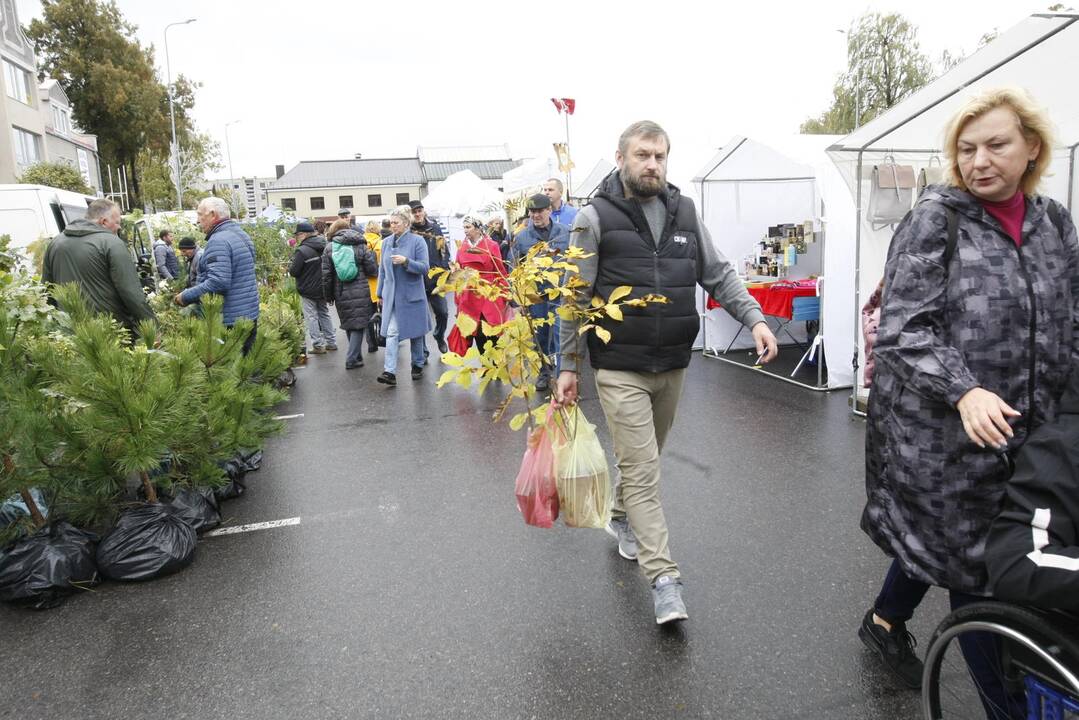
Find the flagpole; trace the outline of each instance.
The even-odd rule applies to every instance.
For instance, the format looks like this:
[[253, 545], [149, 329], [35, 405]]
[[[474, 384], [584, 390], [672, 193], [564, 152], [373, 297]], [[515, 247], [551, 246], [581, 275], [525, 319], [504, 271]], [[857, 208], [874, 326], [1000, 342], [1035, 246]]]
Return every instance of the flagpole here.
[[572, 173], [571, 160], [572, 156], [570, 152], [569, 123], [569, 111], [565, 116], [566, 138], [567, 170], [566, 168], [567, 182], [566, 193], [565, 195], [567, 202], [572, 193]]

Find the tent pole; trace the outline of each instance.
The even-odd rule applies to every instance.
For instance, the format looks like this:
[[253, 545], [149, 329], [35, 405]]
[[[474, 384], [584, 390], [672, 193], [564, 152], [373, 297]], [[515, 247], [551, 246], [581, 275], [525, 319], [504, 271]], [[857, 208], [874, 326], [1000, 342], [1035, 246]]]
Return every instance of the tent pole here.
[[858, 363], [859, 343], [861, 337], [860, 324], [861, 314], [860, 291], [860, 273], [862, 224], [863, 150], [859, 150], [857, 158], [856, 179], [856, 208], [855, 263], [854, 273], [855, 287], [855, 301], [854, 305], [855, 323], [853, 362], [854, 375], [853, 379], [851, 409], [853, 414], [864, 415], [858, 409], [858, 395], [859, 381], [857, 375], [859, 367]]
[[1067, 209], [1074, 214], [1074, 198], [1075, 176], [1075, 170], [1076, 152], [1079, 147], [1079, 142], [1070, 147], [1069, 177], [1067, 201]]

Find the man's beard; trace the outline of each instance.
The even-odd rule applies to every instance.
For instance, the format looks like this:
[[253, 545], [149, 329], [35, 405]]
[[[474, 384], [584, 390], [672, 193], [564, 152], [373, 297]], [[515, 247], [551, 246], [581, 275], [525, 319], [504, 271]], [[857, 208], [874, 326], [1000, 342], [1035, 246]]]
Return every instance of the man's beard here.
[[622, 179], [624, 184], [635, 197], [646, 198], [654, 197], [660, 194], [665, 186], [665, 179], [662, 175], [657, 177], [653, 176], [634, 175], [627, 172]]

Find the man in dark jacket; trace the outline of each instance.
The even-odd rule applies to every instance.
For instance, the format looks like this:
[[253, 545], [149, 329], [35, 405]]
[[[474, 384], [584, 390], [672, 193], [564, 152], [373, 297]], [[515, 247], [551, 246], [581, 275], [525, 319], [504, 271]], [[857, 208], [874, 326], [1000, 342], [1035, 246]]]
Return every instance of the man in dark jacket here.
[[89, 306], [96, 311], [110, 314], [133, 332], [141, 319], [154, 319], [154, 313], [148, 304], [140, 282], [132, 256], [127, 246], [116, 234], [121, 224], [120, 210], [117, 203], [100, 198], [90, 204], [85, 218], [73, 221], [47, 245], [44, 257], [42, 279], [47, 284], [77, 283]]
[[231, 328], [239, 318], [252, 319], [252, 329], [243, 346], [243, 354], [247, 354], [255, 342], [259, 312], [259, 295], [255, 267], [255, 248], [250, 238], [231, 217], [229, 206], [224, 200], [212, 196], [203, 199], [198, 206], [197, 211], [199, 227], [206, 233], [206, 244], [198, 268], [198, 284], [174, 296], [174, 302], [181, 306], [197, 302], [202, 295], [209, 293], [221, 294], [224, 298], [222, 310], [223, 323]]
[[[510, 263], [517, 264], [538, 242], [544, 242], [550, 251], [563, 252], [568, 248], [570, 237], [570, 228], [552, 220], [552, 203], [547, 194], [536, 194], [529, 198], [525, 206], [530, 216], [527, 225], [512, 241], [510, 252]], [[557, 314], [554, 325], [540, 325], [535, 331], [537, 348], [546, 356], [551, 357], [557, 354], [558, 337], [560, 324]], [[556, 313], [560, 304], [558, 300], [542, 299], [528, 308], [530, 315], [535, 319], [547, 319], [551, 313]], [[550, 365], [544, 365], [541, 369], [536, 385], [537, 390], [545, 392], [550, 388]], [[541, 293], [546, 289], [545, 285], [538, 288]]]
[[326, 246], [326, 239], [321, 235], [316, 233], [313, 224], [304, 221], [297, 224], [295, 232], [296, 248], [290, 263], [289, 274], [296, 279], [297, 290], [301, 298], [302, 309], [307, 331], [311, 339], [313, 354], [323, 354], [328, 350], [333, 351], [337, 350], [336, 335], [328, 309], [327, 302], [323, 295], [322, 278], [322, 254]]
[[178, 242], [178, 248], [186, 260], [187, 270], [187, 277], [185, 288], [189, 288], [197, 284], [197, 268], [203, 252], [203, 248], [198, 248], [197, 244], [194, 238], [190, 236], [186, 236]]
[[[428, 217], [420, 200], [409, 201], [413, 220], [411, 228], [413, 232], [421, 236], [427, 244], [430, 268], [449, 268], [450, 260], [450, 252], [445, 232], [438, 222]], [[433, 335], [440, 352], [449, 352], [445, 337], [448, 321], [448, 309], [445, 296], [432, 293], [437, 281], [425, 275], [424, 281], [428, 302], [435, 318]]]
[[179, 262], [173, 249], [174, 238], [170, 230], [166, 229], [160, 231], [158, 239], [153, 246], [154, 259], [159, 278], [169, 281], [176, 279], [179, 275]]
[[1042, 425], [1032, 433], [1017, 455], [1015, 471], [1007, 485], [1003, 509], [990, 528], [984, 555], [994, 597], [1023, 604], [1079, 611], [1079, 372], [1073, 369], [1068, 388], [1061, 399], [1060, 414], [1056, 421]]
[[[623, 308], [623, 321], [604, 320], [600, 324], [610, 335], [609, 344], [590, 333], [587, 345], [599, 395], [610, 430], [621, 478], [615, 489], [610, 534], [617, 538], [619, 554], [628, 559], [635, 559], [652, 584], [656, 623], [660, 624], [687, 618], [679, 570], [669, 553], [667, 527], [659, 495], [660, 453], [673, 422], [699, 324], [695, 288], [699, 284], [734, 318], [750, 328], [763, 362], [776, 357], [776, 343], [757, 302], [750, 296], [729, 262], [718, 253], [691, 200], [680, 195], [678, 188], [666, 182], [666, 164], [670, 142], [663, 128], [650, 121], [631, 124], [620, 137], [616, 157], [618, 169], [607, 176], [592, 203], [577, 214], [570, 242], [592, 256], [576, 261], [580, 279], [587, 284], [576, 302], [586, 307], [595, 296], [607, 300], [617, 286], [631, 285], [630, 299], [653, 293], [666, 296], [669, 303]], [[561, 369], [554, 393], [556, 404], [576, 403], [578, 396], [578, 322], [563, 319], [561, 329]]]

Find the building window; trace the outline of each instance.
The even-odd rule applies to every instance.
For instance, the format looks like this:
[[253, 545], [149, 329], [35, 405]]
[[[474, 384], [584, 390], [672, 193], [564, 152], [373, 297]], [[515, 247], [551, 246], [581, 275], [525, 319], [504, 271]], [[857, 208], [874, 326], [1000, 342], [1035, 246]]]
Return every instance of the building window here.
[[294, 211], [296, 210], [296, 198], [284, 198], [281, 200], [282, 208], [283, 209]]
[[369, 194], [367, 199], [367, 203], [369, 207], [373, 208], [382, 206], [382, 196], [379, 194]]
[[13, 141], [17, 163], [23, 167], [39, 162], [40, 158], [38, 147], [38, 136], [34, 134], [13, 126]]
[[26, 104], [31, 104], [31, 84], [30, 73], [18, 66], [4, 59], [5, 75], [8, 96]]
[[409, 193], [405, 192], [406, 193], [396, 193], [396, 205], [400, 206], [403, 205], [407, 205], [410, 201], [410, 197]]
[[67, 109], [54, 105], [52, 109], [53, 113], [53, 125], [56, 132], [66, 135], [70, 132], [70, 126]]
[[349, 195], [343, 195], [339, 197], [339, 208], [346, 209], [353, 209], [353, 196]]
[[311, 210], [324, 210], [325, 206], [324, 197], [310, 197], [310, 204]]

